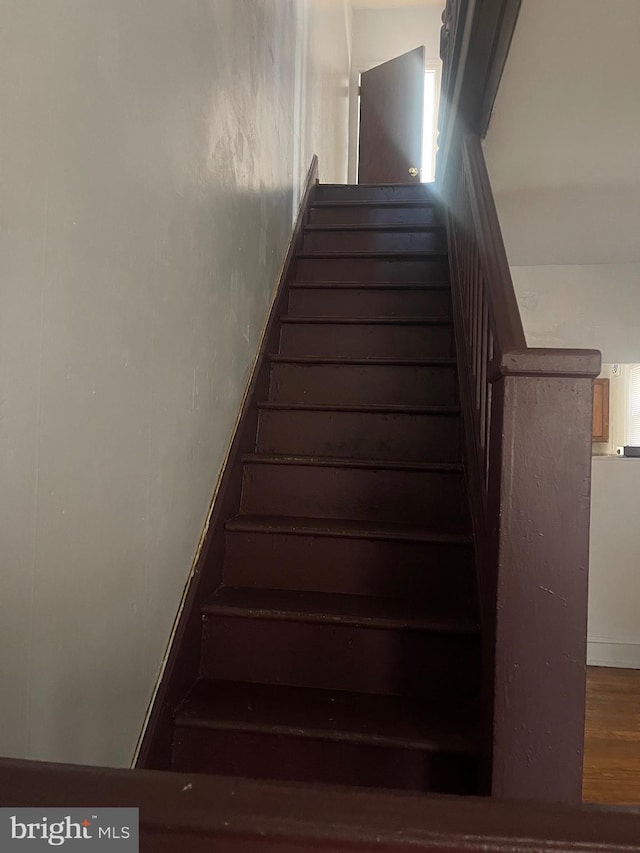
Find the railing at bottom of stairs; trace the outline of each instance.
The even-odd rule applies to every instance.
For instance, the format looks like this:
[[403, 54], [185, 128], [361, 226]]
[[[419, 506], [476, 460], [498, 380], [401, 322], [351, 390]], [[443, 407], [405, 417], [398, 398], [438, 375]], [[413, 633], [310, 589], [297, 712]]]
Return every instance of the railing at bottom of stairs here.
[[0, 759], [0, 804], [12, 808], [129, 807], [140, 808], [140, 850], [156, 853], [285, 853], [341, 853], [346, 850], [363, 851], [450, 853], [457, 850], [466, 853], [520, 853], [608, 850], [629, 853], [640, 850], [640, 814], [635, 810], [574, 807], [470, 797], [451, 797], [301, 785], [205, 775], [78, 766]]

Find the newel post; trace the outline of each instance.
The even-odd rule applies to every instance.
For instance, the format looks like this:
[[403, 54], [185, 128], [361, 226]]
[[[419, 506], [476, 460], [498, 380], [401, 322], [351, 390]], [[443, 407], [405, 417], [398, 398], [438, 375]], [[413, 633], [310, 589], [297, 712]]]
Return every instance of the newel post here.
[[495, 685], [493, 719], [492, 795], [499, 796], [578, 803], [581, 799], [584, 726], [593, 379], [600, 370], [600, 353], [594, 350], [527, 350], [504, 354], [493, 368], [492, 413], [492, 439], [489, 480], [489, 518], [498, 520], [490, 532], [496, 588]]

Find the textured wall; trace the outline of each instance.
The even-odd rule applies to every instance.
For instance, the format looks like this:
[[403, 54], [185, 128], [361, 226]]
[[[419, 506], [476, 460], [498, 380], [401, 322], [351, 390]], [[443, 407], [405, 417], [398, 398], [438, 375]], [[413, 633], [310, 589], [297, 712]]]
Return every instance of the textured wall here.
[[604, 362], [640, 362], [640, 338], [637, 333], [640, 320], [640, 263], [628, 264], [514, 266], [511, 269], [523, 323], [529, 346], [593, 348], [601, 350]]
[[347, 178], [347, 151], [352, 10], [349, 0], [295, 0], [298, 25], [298, 54], [296, 58], [296, 104], [300, 117], [296, 118], [294, 136], [296, 143], [296, 177], [302, 183], [313, 153], [319, 157], [319, 179], [323, 182], [345, 182]]
[[640, 2], [632, 0], [523, 0], [485, 145], [485, 152], [511, 262], [516, 265], [603, 264], [640, 262], [640, 233], [636, 225], [640, 216], [640, 115], [637, 92], [640, 75]]
[[[280, 0], [4, 0], [0, 6], [0, 217], [0, 444], [0, 540], [3, 544], [0, 583], [0, 682], [3, 687], [0, 754], [63, 761], [129, 764], [228, 442], [290, 233], [296, 155], [300, 172], [306, 171], [320, 117], [330, 126], [347, 112], [335, 80], [348, 75], [344, 2], [332, 5], [346, 49], [320, 64], [321, 44], [307, 55], [305, 88], [295, 87], [297, 16], [304, 5], [313, 22], [317, 4]], [[323, 144], [325, 179], [345, 179], [346, 137]], [[306, 91], [322, 92], [311, 104]]]

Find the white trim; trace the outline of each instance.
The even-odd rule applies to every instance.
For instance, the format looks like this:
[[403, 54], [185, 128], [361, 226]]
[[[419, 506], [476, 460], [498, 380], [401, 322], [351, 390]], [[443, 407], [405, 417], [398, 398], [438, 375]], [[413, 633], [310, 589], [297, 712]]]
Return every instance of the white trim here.
[[602, 638], [588, 639], [587, 648], [587, 665], [594, 666], [640, 669], [640, 641], [624, 642]]

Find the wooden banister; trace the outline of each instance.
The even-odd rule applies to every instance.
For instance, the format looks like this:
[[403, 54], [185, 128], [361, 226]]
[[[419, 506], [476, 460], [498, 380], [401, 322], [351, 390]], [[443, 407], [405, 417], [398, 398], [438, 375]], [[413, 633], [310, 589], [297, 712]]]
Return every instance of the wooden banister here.
[[422, 851], [433, 853], [514, 853], [606, 851], [640, 852], [640, 813], [629, 809], [574, 808], [538, 803], [513, 802], [471, 797], [428, 797], [418, 794], [288, 784], [192, 774], [75, 766], [0, 759], [0, 803], [5, 807], [136, 807], [140, 809], [140, 850], [144, 853], [198, 853], [210, 850], [219, 853], [343, 853], [348, 850], [387, 853]]
[[[504, 63], [520, 5], [519, 0], [468, 1], [450, 0], [445, 11], [442, 42], [444, 64], [441, 123], [446, 132], [447, 147], [437, 176], [447, 209], [454, 319], [465, 432], [465, 465], [472, 507], [484, 644], [485, 773], [487, 791], [501, 797], [580, 802], [584, 727], [588, 553], [593, 379], [600, 370], [600, 352], [589, 350], [536, 349], [527, 347], [481, 143], [489, 113], [478, 111], [478, 104], [493, 102]], [[479, 79], [492, 91], [478, 91]]]
[[440, 45], [443, 62], [439, 120], [439, 149], [437, 163], [438, 180], [446, 191], [447, 179], [456, 172], [458, 147], [455, 142], [462, 134], [471, 133], [483, 139], [486, 134], [520, 9], [522, 0], [447, 0], [442, 18], [443, 22]]

